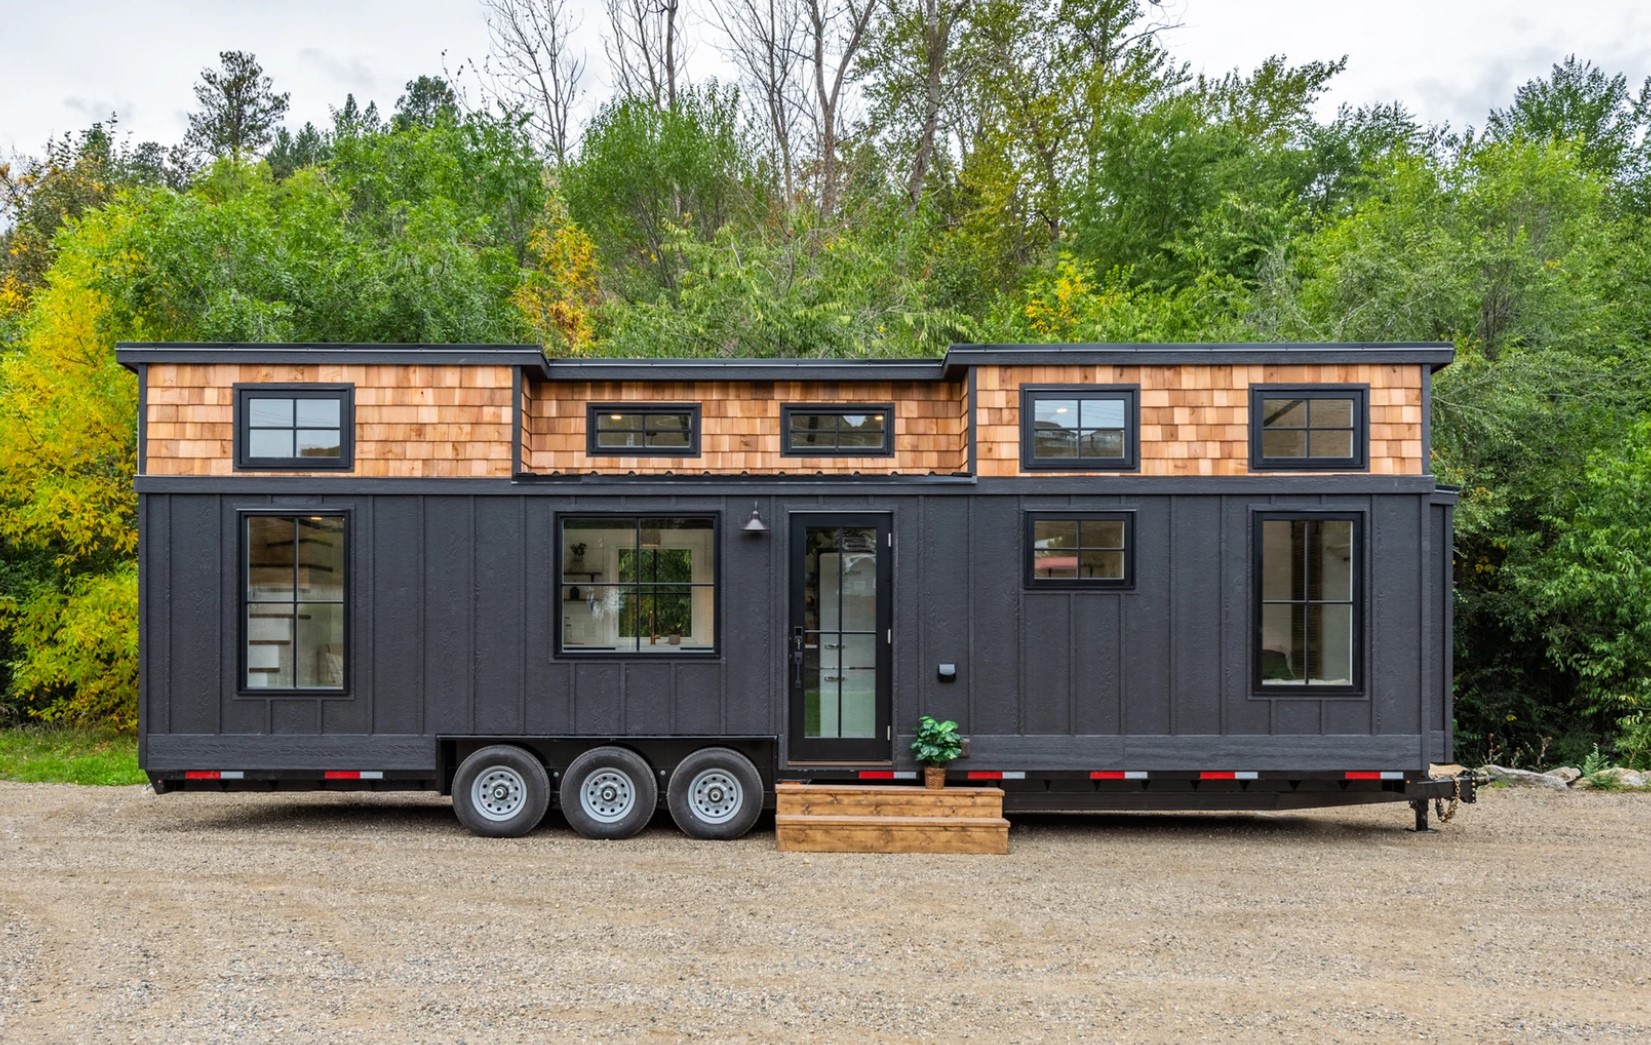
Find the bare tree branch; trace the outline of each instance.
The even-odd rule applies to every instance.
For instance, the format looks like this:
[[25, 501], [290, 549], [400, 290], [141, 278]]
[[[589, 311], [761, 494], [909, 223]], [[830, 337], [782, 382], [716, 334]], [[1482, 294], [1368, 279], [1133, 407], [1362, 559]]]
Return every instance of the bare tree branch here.
[[492, 83], [484, 89], [495, 100], [525, 116], [529, 130], [543, 143], [558, 165], [565, 163], [574, 143], [571, 127], [571, 111], [583, 91], [580, 85], [586, 66], [585, 58], [570, 54], [571, 36], [579, 26], [566, 0], [482, 0], [489, 30], [491, 52], [486, 64]]
[[749, 97], [757, 100], [775, 156], [775, 162], [788, 203], [795, 199], [795, 134], [806, 102], [802, 80], [804, 23], [801, 0], [717, 0], [712, 7], [719, 27], [727, 38], [726, 54], [735, 63]]
[[682, 42], [681, 0], [605, 0], [609, 32], [604, 39], [604, 47], [621, 95], [649, 99], [658, 108], [671, 109], [676, 106], [679, 83], [679, 68], [686, 62], [687, 54]]

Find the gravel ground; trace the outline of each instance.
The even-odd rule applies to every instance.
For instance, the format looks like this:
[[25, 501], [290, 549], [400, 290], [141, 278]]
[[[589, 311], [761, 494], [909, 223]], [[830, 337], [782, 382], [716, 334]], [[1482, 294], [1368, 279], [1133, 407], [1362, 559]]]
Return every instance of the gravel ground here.
[[1651, 1040], [1651, 796], [1490, 791], [1434, 837], [1411, 836], [1404, 805], [1307, 813], [1018, 818], [1007, 857], [776, 854], [769, 822], [738, 843], [691, 842], [660, 821], [633, 841], [602, 843], [577, 838], [556, 815], [525, 840], [482, 840], [462, 831], [445, 800], [423, 795], [153, 795], [141, 789], [0, 783], [0, 1040], [30, 1041], [501, 1041], [563, 1039], [902, 1040]]

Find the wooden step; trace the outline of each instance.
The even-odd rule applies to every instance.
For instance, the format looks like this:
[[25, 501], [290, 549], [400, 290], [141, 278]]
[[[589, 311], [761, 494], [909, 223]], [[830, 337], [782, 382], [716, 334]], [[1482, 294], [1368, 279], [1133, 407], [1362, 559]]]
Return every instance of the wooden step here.
[[776, 815], [777, 850], [797, 852], [972, 854], [999, 855], [1008, 853], [1008, 820], [1001, 818], [970, 818], [950, 816], [800, 816]]
[[929, 789], [919, 786], [837, 785], [779, 783], [776, 787], [776, 814], [791, 816], [864, 816], [971, 817], [1002, 818], [1003, 791], [994, 787], [952, 787]]

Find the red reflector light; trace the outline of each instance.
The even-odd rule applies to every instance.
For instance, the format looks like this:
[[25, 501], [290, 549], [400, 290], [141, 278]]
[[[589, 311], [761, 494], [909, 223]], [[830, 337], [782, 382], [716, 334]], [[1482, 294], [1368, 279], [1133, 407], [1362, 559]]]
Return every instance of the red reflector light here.
[[354, 779], [360, 779], [360, 771], [327, 771], [323, 774], [325, 779], [335, 779], [339, 780]]
[[998, 780], [1003, 779], [1003, 773], [1000, 771], [969, 771], [966, 775], [966, 779], [973, 780]]
[[1344, 778], [1348, 780], [1377, 780], [1382, 779], [1382, 773], [1378, 771], [1349, 771], [1344, 774]]
[[1232, 780], [1236, 779], [1236, 773], [1233, 771], [1205, 771], [1200, 773], [1200, 780]]
[[894, 779], [894, 771], [890, 770], [862, 770], [858, 772], [859, 779]]
[[186, 771], [184, 775], [186, 780], [215, 780], [220, 779], [220, 771]]
[[1120, 780], [1127, 779], [1124, 771], [1092, 771], [1089, 775], [1090, 779], [1095, 780]]

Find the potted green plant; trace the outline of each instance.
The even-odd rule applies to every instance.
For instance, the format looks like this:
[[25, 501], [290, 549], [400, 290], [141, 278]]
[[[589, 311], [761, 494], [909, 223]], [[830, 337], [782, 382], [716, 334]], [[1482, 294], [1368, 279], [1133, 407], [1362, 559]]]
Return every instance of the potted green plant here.
[[929, 788], [943, 788], [945, 779], [945, 766], [961, 754], [963, 743], [957, 731], [959, 725], [954, 721], [938, 721], [931, 716], [925, 715], [920, 718], [911, 748], [918, 762], [923, 765], [925, 786]]

